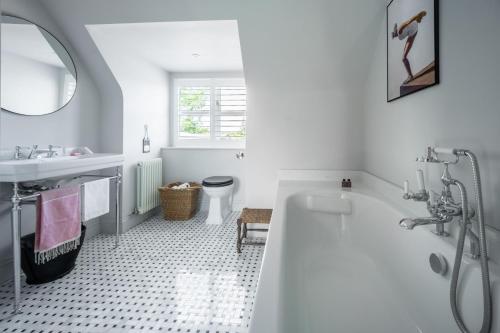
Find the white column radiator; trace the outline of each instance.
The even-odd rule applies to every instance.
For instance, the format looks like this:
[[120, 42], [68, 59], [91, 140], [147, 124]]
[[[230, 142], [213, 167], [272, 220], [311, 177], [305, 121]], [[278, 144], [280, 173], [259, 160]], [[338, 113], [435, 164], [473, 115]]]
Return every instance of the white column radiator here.
[[154, 159], [147, 160], [138, 163], [137, 172], [137, 208], [136, 210], [138, 214], [143, 214], [160, 205], [159, 193], [158, 188], [162, 186], [162, 158], [156, 158]]

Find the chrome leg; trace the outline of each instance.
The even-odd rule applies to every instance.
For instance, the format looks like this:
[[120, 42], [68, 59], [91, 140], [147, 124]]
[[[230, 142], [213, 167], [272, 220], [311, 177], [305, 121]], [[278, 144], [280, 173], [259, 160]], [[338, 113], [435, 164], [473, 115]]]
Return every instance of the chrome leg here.
[[13, 194], [11, 198], [12, 206], [11, 214], [12, 236], [13, 263], [14, 281], [14, 291], [13, 314], [19, 313], [21, 298], [21, 252], [20, 254], [21, 247], [20, 243], [21, 235], [21, 213], [20, 198], [18, 192], [18, 183], [13, 183]]
[[116, 249], [119, 245], [120, 223], [120, 209], [121, 211], [120, 204], [120, 193], [121, 175], [120, 170], [118, 167], [116, 170], [116, 183], [115, 181], [116, 189], [116, 197], [115, 201], [116, 213], [116, 226], [115, 243], [115, 247]]

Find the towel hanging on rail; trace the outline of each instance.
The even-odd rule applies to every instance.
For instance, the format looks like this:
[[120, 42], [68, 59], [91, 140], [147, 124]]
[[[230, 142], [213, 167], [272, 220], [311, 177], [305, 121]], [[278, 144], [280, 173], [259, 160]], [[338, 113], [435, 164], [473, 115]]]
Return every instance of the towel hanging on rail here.
[[100, 179], [84, 183], [83, 188], [84, 193], [83, 208], [84, 213], [83, 220], [87, 221], [109, 213], [109, 193], [110, 185], [109, 178]]
[[37, 218], [35, 236], [35, 263], [42, 264], [60, 255], [64, 254], [77, 248], [80, 242], [81, 228], [80, 205], [80, 186], [73, 186], [41, 192], [37, 200]]

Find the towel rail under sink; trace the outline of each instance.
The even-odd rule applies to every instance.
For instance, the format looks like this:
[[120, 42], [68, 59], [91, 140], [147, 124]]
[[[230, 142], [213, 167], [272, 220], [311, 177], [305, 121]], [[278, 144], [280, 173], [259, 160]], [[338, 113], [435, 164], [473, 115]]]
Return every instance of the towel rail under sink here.
[[[13, 257], [14, 281], [14, 288], [13, 311], [12, 315], [19, 314], [21, 298], [21, 253], [20, 249], [21, 237], [21, 206], [24, 204], [32, 204], [37, 201], [33, 200], [40, 196], [40, 192], [27, 195], [20, 194], [19, 186], [19, 182], [13, 182], [13, 193], [10, 199], [12, 205], [11, 214]], [[119, 168], [116, 168], [116, 176], [90, 175], [82, 175], [74, 178], [77, 179], [86, 177], [99, 178], [107, 178], [115, 181], [116, 191], [116, 198], [115, 202], [116, 210], [116, 215], [115, 244], [115, 248], [117, 248], [119, 244], [120, 212], [120, 187], [122, 179], [122, 176]], [[79, 185], [84, 187], [84, 183]]]

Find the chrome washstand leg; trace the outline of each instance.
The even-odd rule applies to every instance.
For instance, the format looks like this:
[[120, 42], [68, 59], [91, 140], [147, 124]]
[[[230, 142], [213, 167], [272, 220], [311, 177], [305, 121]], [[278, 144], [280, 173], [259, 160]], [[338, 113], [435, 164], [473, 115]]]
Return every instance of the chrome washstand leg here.
[[115, 238], [115, 248], [118, 248], [119, 244], [120, 232], [120, 209], [121, 211], [120, 204], [120, 192], [121, 180], [122, 178], [119, 167], [116, 170], [116, 178], [115, 182], [116, 188], [116, 196], [115, 200], [116, 216], [116, 223], [115, 227], [116, 227], [115, 233], [116, 231]]
[[16, 181], [13, 185], [13, 194], [11, 198], [12, 207], [11, 212], [12, 240], [13, 263], [14, 285], [14, 290], [13, 313], [14, 315], [19, 313], [20, 308], [21, 296], [21, 243], [20, 245], [21, 237], [21, 209], [18, 184]]

